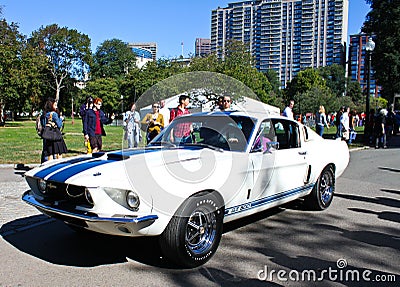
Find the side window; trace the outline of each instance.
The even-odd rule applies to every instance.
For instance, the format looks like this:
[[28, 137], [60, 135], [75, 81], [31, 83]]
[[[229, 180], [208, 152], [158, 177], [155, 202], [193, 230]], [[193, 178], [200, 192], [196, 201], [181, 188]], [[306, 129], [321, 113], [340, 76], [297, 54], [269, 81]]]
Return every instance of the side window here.
[[268, 150], [268, 142], [275, 142], [277, 141], [274, 128], [272, 123], [270, 120], [266, 120], [261, 123], [259, 130], [258, 130], [255, 142], [253, 146], [253, 150], [258, 151], [264, 151]]
[[273, 121], [273, 125], [275, 129], [276, 137], [276, 138], [279, 143], [279, 149], [283, 149], [296, 148], [300, 147], [300, 134], [298, 125], [296, 123], [282, 119], [274, 119]]

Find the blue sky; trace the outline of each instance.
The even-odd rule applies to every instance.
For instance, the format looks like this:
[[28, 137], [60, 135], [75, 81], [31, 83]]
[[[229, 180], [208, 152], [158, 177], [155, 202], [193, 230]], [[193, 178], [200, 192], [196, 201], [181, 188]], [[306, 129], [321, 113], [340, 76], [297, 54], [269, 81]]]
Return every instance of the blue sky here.
[[[9, 22], [18, 23], [22, 34], [29, 36], [32, 32], [43, 26], [55, 23], [62, 27], [67, 27], [86, 34], [91, 38], [93, 52], [103, 41], [115, 38], [127, 42], [156, 42], [158, 46], [158, 57], [165, 57], [169, 58], [181, 55], [183, 42], [184, 57], [194, 52], [194, 43], [196, 38], [210, 38], [211, 10], [220, 7], [226, 7], [228, 3], [239, 2], [241, 1], [209, 0], [117, 0], [112, 1], [92, 0], [73, 0], [65, 1], [43, 0], [0, 0], [3, 12], [2, 16]], [[370, 8], [364, 0], [349, 0], [349, 26], [348, 31], [349, 35], [358, 33]]]

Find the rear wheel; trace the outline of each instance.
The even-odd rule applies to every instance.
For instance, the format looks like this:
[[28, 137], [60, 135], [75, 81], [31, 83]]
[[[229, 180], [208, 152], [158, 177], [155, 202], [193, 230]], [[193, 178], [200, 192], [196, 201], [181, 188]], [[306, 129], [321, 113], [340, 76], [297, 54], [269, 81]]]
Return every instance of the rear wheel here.
[[217, 250], [222, 234], [222, 230], [224, 211], [221, 201], [216, 194], [207, 192], [195, 195], [187, 200], [177, 211], [160, 237], [160, 244], [165, 258], [179, 266], [192, 268], [203, 264], [209, 260]]
[[305, 202], [307, 206], [311, 209], [316, 210], [323, 210], [329, 207], [332, 201], [335, 188], [335, 178], [333, 169], [331, 166], [327, 166], [322, 172], [320, 176], [311, 193], [305, 198]]

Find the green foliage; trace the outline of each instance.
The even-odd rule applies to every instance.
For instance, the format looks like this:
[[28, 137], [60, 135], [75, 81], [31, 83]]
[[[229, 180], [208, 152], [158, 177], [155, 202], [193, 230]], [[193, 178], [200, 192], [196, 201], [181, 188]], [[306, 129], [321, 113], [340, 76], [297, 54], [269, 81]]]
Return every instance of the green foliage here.
[[[286, 102], [290, 99], [295, 99], [294, 113], [301, 113], [314, 112], [316, 111], [315, 107], [318, 107], [321, 103], [317, 102], [321, 95], [328, 99], [332, 99], [332, 94], [330, 90], [326, 85], [326, 81], [324, 79], [319, 73], [318, 71], [311, 68], [309, 68], [298, 73], [288, 85], [286, 91]], [[316, 103], [313, 105], [309, 104], [313, 101]]]
[[319, 74], [325, 79], [326, 86], [330, 88], [331, 92], [337, 97], [342, 97], [345, 93], [345, 84], [346, 80], [345, 75], [345, 70], [343, 66], [335, 64], [332, 65], [323, 67], [322, 67], [318, 69]]
[[[241, 82], [251, 89], [255, 93], [259, 100], [265, 103], [273, 104], [276, 100], [276, 94], [272, 93], [273, 88], [265, 75], [257, 70], [253, 65], [253, 58], [246, 45], [239, 41], [233, 41], [235, 40], [229, 42], [223, 52], [224, 56], [223, 60], [216, 58], [218, 57], [214, 54], [207, 57], [199, 58], [194, 58], [192, 63], [190, 66], [190, 71], [205, 71], [221, 73], [229, 76]], [[241, 92], [237, 90], [237, 94], [241, 94]]]
[[94, 98], [101, 98], [103, 102], [103, 106], [102, 108], [104, 112], [109, 113], [115, 112], [118, 113], [121, 109], [121, 95], [119, 92], [119, 86], [117, 80], [110, 78], [99, 78], [88, 82], [86, 87], [83, 92], [84, 97], [90, 95]]
[[221, 73], [223, 70], [222, 66], [222, 62], [221, 60], [217, 58], [216, 54], [212, 54], [206, 57], [197, 57], [193, 58], [190, 67], [189, 66], [190, 71], [205, 71]]
[[0, 110], [3, 108], [12, 110], [18, 112], [29, 112], [38, 105], [37, 97], [42, 94], [45, 89], [42, 76], [42, 71], [45, 67], [46, 63], [46, 58], [42, 55], [38, 55], [34, 49], [29, 45], [24, 37], [18, 31], [18, 26], [13, 23], [9, 25], [5, 20], [0, 20]]
[[355, 105], [359, 105], [365, 103], [365, 101], [363, 97], [362, 90], [360, 85], [359, 82], [355, 81], [352, 81], [348, 80], [347, 85], [346, 92], [346, 96], [350, 97], [352, 101], [353, 101]]
[[381, 108], [386, 108], [388, 105], [388, 101], [385, 99], [380, 97], [380, 98], [371, 97], [370, 100], [370, 104], [372, 109], [373, 107], [376, 111], [377, 110]]
[[367, 3], [371, 4], [371, 10], [367, 15], [362, 31], [373, 36], [376, 45], [372, 55], [372, 65], [375, 72], [375, 77], [380, 85], [382, 86], [382, 96], [391, 101], [392, 101], [394, 94], [400, 92], [400, 8], [400, 4], [398, 0], [389, 1], [387, 0], [367, 0]]
[[320, 105], [324, 105], [326, 112], [334, 111], [338, 109], [337, 99], [327, 88], [319, 86], [315, 86], [310, 89], [304, 93], [300, 95], [296, 95], [293, 99], [295, 100], [295, 105], [293, 109], [295, 113], [303, 114], [308, 113], [316, 113], [318, 110]]
[[287, 86], [286, 93], [287, 97], [286, 100], [293, 98], [297, 95], [301, 95], [312, 89], [316, 87], [322, 89], [326, 88], [325, 80], [322, 77], [318, 72], [318, 71], [311, 68], [308, 68], [299, 72]]
[[132, 50], [127, 46], [127, 44], [118, 39], [113, 39], [111, 40], [107, 40], [100, 44], [97, 48], [93, 58], [93, 65], [91, 70], [91, 74], [93, 78], [118, 78], [122, 77], [128, 73], [131, 69], [136, 69], [136, 57]]

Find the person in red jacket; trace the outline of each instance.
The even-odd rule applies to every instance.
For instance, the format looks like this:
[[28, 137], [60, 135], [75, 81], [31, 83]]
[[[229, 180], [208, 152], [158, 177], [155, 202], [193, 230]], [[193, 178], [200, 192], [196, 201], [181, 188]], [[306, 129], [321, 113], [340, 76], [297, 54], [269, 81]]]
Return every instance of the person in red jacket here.
[[110, 118], [106, 117], [105, 113], [101, 109], [102, 103], [102, 99], [96, 98], [93, 104], [93, 109], [88, 109], [85, 115], [83, 130], [85, 137], [85, 139], [89, 140], [92, 151], [94, 153], [102, 150], [102, 136], [106, 136], [106, 134], [103, 125], [106, 124], [110, 124], [114, 118], [114, 113]]
[[[171, 134], [171, 142], [180, 143], [192, 142], [191, 133], [193, 130], [192, 125], [188, 123], [184, 123], [186, 124], [181, 124], [176, 126], [174, 129]], [[181, 95], [179, 98], [179, 104], [177, 108], [171, 109], [170, 114], [170, 122], [171, 122], [176, 118], [183, 115], [190, 114], [189, 110], [187, 108], [190, 102], [190, 97], [187, 95]]]

